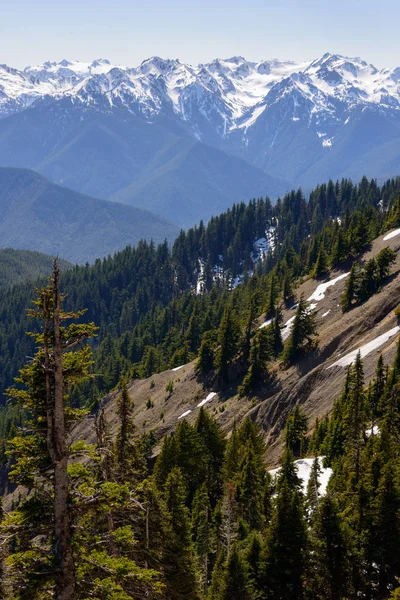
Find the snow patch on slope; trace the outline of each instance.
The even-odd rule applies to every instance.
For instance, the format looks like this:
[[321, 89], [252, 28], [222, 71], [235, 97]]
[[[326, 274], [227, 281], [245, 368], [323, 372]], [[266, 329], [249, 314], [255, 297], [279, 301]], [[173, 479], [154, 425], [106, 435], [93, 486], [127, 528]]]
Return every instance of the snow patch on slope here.
[[349, 353], [326, 368], [330, 369], [336, 366], [344, 367], [349, 365], [354, 362], [359, 351], [362, 359], [363, 358], [386, 343], [390, 339], [396, 335], [400, 330], [400, 326], [397, 326], [364, 345]]
[[318, 285], [318, 286], [311, 296], [307, 299], [309, 302], [313, 300], [318, 302], [325, 298], [325, 293], [328, 288], [335, 285], [339, 281], [345, 278], [349, 275], [349, 272], [340, 275], [334, 279], [322, 284]]
[[[305, 458], [294, 461], [297, 471], [297, 473], [302, 482], [302, 491], [306, 493], [312, 467], [314, 460], [313, 458]], [[318, 457], [321, 470], [321, 472], [318, 480], [320, 484], [319, 491], [320, 496], [324, 496], [326, 493], [327, 486], [332, 473], [332, 469], [328, 467], [326, 468], [322, 466], [324, 456]], [[268, 471], [274, 477], [279, 474], [281, 468], [279, 468]]]
[[393, 231], [386, 235], [383, 239], [383, 241], [387, 241], [399, 235], [400, 233], [400, 228]]

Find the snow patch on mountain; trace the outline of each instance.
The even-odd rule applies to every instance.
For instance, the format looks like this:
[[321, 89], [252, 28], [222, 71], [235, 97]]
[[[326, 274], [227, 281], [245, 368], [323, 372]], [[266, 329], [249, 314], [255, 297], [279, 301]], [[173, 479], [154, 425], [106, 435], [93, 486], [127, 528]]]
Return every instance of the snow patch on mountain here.
[[[303, 494], [306, 493], [309, 479], [314, 460], [313, 458], [304, 458], [295, 461], [295, 465], [299, 479], [301, 480]], [[320, 496], [325, 496], [329, 480], [332, 474], [332, 469], [328, 467], [322, 467], [324, 456], [318, 457], [321, 472], [318, 477], [318, 481], [320, 485], [318, 492]], [[281, 468], [277, 468], [269, 471], [269, 472], [274, 479], [281, 472]]]
[[362, 359], [363, 358], [386, 343], [388, 340], [397, 335], [400, 330], [400, 326], [395, 326], [395, 327], [364, 345], [347, 354], [343, 357], [335, 362], [331, 365], [326, 368], [330, 369], [336, 366], [344, 367], [349, 365], [354, 362], [356, 358], [359, 351]]

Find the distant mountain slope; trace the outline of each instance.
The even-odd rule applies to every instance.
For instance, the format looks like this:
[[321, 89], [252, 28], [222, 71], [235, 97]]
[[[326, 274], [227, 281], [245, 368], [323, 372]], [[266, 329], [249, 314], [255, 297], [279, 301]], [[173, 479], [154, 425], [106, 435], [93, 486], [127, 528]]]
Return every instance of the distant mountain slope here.
[[[183, 223], [204, 218], [236, 201], [266, 193], [272, 198], [292, 187], [309, 187], [328, 179], [359, 178], [363, 175], [382, 179], [396, 175], [400, 168], [400, 68], [378, 68], [357, 57], [351, 58], [336, 54], [326, 53], [320, 57], [300, 63], [275, 59], [255, 62], [236, 56], [195, 66], [154, 56], [136, 67], [113, 65], [103, 58], [86, 64], [76, 61], [47, 62], [21, 71], [0, 65], [0, 165], [32, 167], [56, 182], [95, 196], [114, 198], [153, 210], [157, 205], [169, 217], [176, 201]], [[190, 153], [188, 169], [183, 140], [190, 140], [196, 145]], [[222, 152], [204, 160], [199, 156], [211, 146]], [[245, 162], [231, 162], [233, 154], [257, 168], [251, 174]]]
[[[54, 257], [37, 252], [26, 250], [18, 250], [10, 248], [0, 249], [0, 287], [5, 287], [20, 283], [27, 281], [35, 281], [39, 278], [47, 277], [51, 273]], [[59, 258], [59, 262], [61, 270], [65, 270], [73, 266], [72, 264]]]
[[261, 169], [252, 165], [241, 158], [203, 144], [189, 134], [186, 126], [171, 115], [160, 117], [149, 123], [124, 109], [115, 108], [111, 111], [88, 110], [66, 100], [38, 106], [0, 120], [0, 165], [32, 168], [55, 182], [94, 196], [114, 200], [151, 210], [183, 226], [193, 225], [201, 219], [208, 220], [211, 216], [228, 208], [232, 203], [267, 194], [273, 197], [286, 190], [286, 184], [269, 176]]
[[30, 170], [11, 168], [0, 168], [0, 246], [34, 250], [53, 255], [58, 255], [72, 262], [89, 262], [119, 250], [129, 244], [135, 245], [140, 239], [152, 239], [156, 242], [160, 242], [167, 238], [172, 241], [178, 231], [177, 227], [163, 218], [144, 210], [90, 197], [53, 184], [40, 175]]
[[207, 221], [209, 217], [225, 211], [234, 201], [245, 200], [255, 197], [263, 197], [267, 194], [275, 197], [279, 190], [284, 190], [285, 184], [274, 179], [240, 158], [223, 152], [215, 148], [190, 140], [179, 140], [171, 150], [144, 169], [139, 179], [111, 196], [111, 200], [130, 203], [143, 209], [151, 203], [151, 210], [186, 227], [197, 223], [202, 219]]

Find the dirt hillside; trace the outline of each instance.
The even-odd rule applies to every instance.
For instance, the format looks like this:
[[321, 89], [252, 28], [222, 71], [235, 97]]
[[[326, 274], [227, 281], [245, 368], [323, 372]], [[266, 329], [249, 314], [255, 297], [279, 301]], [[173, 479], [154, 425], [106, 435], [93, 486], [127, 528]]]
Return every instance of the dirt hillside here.
[[[239, 398], [232, 390], [214, 394], [212, 382], [203, 383], [197, 378], [193, 363], [155, 375], [148, 379], [132, 381], [128, 390], [134, 402], [134, 414], [138, 433], [153, 430], [159, 441], [154, 451], [158, 453], [162, 436], [173, 432], [182, 417], [194, 422], [201, 404], [216, 417], [223, 429], [228, 433], [234, 424], [249, 414], [263, 427], [267, 448], [267, 460], [273, 467], [278, 462], [281, 449], [280, 435], [288, 414], [296, 403], [301, 404], [312, 428], [316, 417], [329, 413], [342, 388], [347, 367], [333, 364], [348, 354], [392, 330], [392, 336], [370, 351], [363, 359], [366, 381], [370, 380], [374, 373], [378, 356], [381, 351], [386, 364], [393, 360], [398, 337], [397, 322], [394, 312], [400, 301], [400, 235], [385, 241], [381, 235], [360, 260], [368, 260], [385, 247], [390, 247], [397, 252], [397, 260], [392, 270], [392, 274], [382, 290], [362, 305], [345, 314], [340, 309], [340, 299], [350, 266], [341, 271], [332, 271], [326, 279], [318, 281], [311, 279], [304, 281], [297, 290], [296, 297], [304, 294], [317, 314], [319, 350], [304, 358], [295, 368], [277, 371], [277, 382], [266, 399]], [[74, 429], [74, 437], [95, 441], [94, 421], [94, 412]], [[102, 406], [112, 431], [116, 430], [115, 402], [117, 391], [103, 399]], [[294, 308], [284, 311], [284, 324], [296, 313]], [[165, 387], [173, 381], [173, 392], [168, 392]], [[323, 286], [330, 281], [330, 286]]]

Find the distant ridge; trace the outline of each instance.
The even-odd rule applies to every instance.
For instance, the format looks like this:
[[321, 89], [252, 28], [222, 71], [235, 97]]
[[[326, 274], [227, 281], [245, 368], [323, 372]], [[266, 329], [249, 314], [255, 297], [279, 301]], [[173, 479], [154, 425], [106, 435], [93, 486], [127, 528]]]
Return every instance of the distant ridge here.
[[105, 256], [123, 248], [128, 244], [135, 245], [141, 239], [153, 240], [157, 243], [166, 239], [173, 240], [178, 232], [177, 227], [163, 218], [144, 210], [86, 196], [69, 189], [53, 184], [40, 175], [30, 170], [11, 168], [0, 168], [0, 247], [35, 250], [52, 255], [58, 255], [71, 262], [78, 263], [93, 262], [96, 258]]

